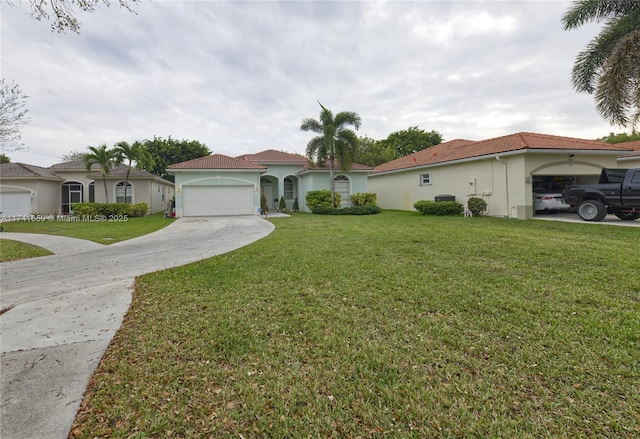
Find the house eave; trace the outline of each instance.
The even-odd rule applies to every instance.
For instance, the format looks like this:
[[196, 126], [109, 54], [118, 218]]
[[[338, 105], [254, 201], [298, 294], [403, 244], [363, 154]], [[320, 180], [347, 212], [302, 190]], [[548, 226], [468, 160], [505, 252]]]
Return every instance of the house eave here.
[[506, 157], [533, 153], [538, 154], [565, 155], [579, 154], [606, 155], [619, 157], [623, 151], [617, 150], [596, 150], [574, 149], [527, 149], [516, 150], [471, 157], [466, 158], [416, 166], [381, 172], [374, 172], [368, 176], [372, 178], [379, 176], [412, 171], [434, 168], [451, 165], [483, 160], [494, 159], [497, 157]]

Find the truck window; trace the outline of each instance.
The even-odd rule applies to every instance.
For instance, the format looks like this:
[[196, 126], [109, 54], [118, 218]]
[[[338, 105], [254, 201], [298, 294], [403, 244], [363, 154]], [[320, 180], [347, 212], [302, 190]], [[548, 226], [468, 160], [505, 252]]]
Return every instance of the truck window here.
[[640, 183], [640, 171], [635, 171], [631, 179], [631, 183]]

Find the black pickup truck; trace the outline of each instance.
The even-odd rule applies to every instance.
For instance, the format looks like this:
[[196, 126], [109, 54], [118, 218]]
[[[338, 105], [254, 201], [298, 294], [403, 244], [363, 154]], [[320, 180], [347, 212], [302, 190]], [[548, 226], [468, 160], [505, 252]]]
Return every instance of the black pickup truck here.
[[640, 168], [632, 169], [606, 169], [602, 170], [598, 184], [570, 186], [564, 187], [563, 196], [565, 203], [570, 205], [577, 210], [579, 217], [586, 221], [600, 221], [609, 213], [615, 214], [619, 218], [623, 220], [635, 220], [640, 218]]

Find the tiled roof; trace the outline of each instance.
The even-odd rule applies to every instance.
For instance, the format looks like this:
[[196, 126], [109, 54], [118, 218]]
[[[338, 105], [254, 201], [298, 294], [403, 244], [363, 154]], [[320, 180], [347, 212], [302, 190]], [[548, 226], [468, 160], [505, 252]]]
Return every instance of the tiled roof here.
[[[85, 164], [83, 160], [73, 160], [75, 161], [64, 162], [55, 164], [50, 166], [49, 169], [58, 170], [86, 170]], [[93, 164], [91, 169], [99, 169], [100, 166], [97, 164]]]
[[253, 154], [248, 154], [237, 157], [239, 159], [248, 160], [257, 163], [265, 163], [300, 164], [305, 164], [309, 161], [304, 156], [271, 149]]
[[[323, 164], [311, 163], [306, 164], [303, 169], [300, 173], [308, 171], [329, 171], [329, 162], [325, 161]], [[350, 171], [372, 171], [373, 167], [357, 163], [352, 163], [350, 167]], [[341, 171], [341, 166], [339, 160], [334, 160], [334, 166], [336, 171]]]
[[[129, 178], [149, 178], [153, 179], [158, 177], [146, 171], [138, 169], [134, 167], [130, 167]], [[123, 164], [111, 170], [108, 177], [112, 178], [114, 177], [118, 178], [122, 177], [122, 178], [126, 177], [127, 170], [128, 166]], [[90, 174], [87, 177], [96, 178], [103, 176], [100, 172], [94, 172]]]
[[622, 146], [628, 147], [635, 151], [637, 151], [637, 154], [633, 154], [630, 156], [635, 157], [640, 155], [640, 141], [633, 141], [629, 142], [626, 142], [617, 144], [617, 145]]
[[215, 154], [171, 165], [166, 169], [229, 169], [238, 169], [261, 170], [268, 169], [265, 167], [250, 161], [231, 157], [219, 154]]
[[9, 163], [0, 165], [0, 177], [5, 178], [40, 178], [58, 180], [63, 180], [63, 179], [47, 169], [38, 166], [19, 163]]
[[388, 172], [422, 166], [509, 152], [528, 149], [609, 151], [626, 152], [633, 150], [630, 148], [598, 141], [539, 134], [522, 132], [504, 136], [480, 141], [454, 140], [440, 144], [401, 158], [376, 166], [374, 173]]

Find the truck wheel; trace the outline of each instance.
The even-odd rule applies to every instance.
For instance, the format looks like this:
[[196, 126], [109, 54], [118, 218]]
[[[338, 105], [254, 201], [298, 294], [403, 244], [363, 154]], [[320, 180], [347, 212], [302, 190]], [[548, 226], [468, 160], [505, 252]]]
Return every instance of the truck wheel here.
[[586, 221], [600, 221], [606, 216], [607, 212], [607, 208], [601, 201], [597, 200], [586, 200], [579, 204], [578, 209], [578, 214], [580, 218]]
[[615, 216], [622, 220], [627, 220], [631, 221], [640, 218], [640, 212], [627, 212], [617, 211], [613, 213], [615, 214]]

